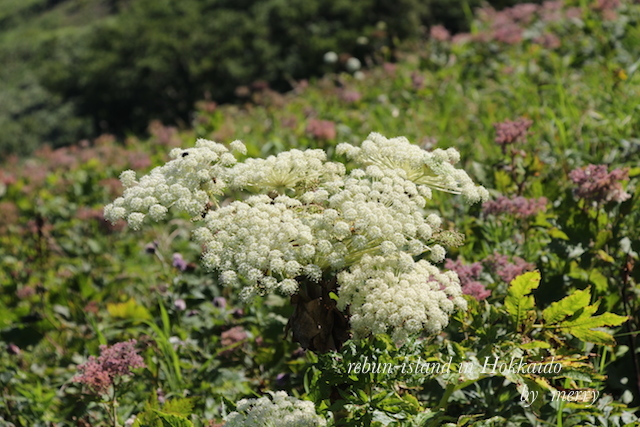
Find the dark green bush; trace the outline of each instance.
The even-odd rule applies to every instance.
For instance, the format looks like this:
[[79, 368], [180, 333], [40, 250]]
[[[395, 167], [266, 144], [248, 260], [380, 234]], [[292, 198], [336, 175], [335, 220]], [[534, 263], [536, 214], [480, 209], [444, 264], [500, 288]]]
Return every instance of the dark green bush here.
[[[481, 4], [481, 0], [312, 0], [147, 0], [98, 2], [34, 1], [31, 8], [22, 7], [4, 15], [19, 27], [28, 29], [29, 43], [17, 48], [6, 39], [0, 39], [0, 53], [10, 45], [10, 53], [0, 55], [4, 64], [18, 64], [5, 80], [9, 86], [0, 93], [0, 98], [11, 98], [12, 102], [0, 108], [0, 122], [5, 130], [0, 140], [0, 152], [27, 152], [45, 142], [58, 146], [105, 132], [119, 134], [144, 132], [151, 120], [158, 119], [166, 123], [190, 125], [195, 102], [204, 99], [226, 102], [237, 100], [236, 89], [260, 81], [279, 91], [290, 89], [292, 81], [320, 75], [326, 72], [344, 69], [344, 62], [351, 54], [363, 61], [390, 59], [396, 45], [401, 41], [420, 37], [428, 26], [442, 22], [454, 31], [468, 28], [468, 12]], [[323, 57], [328, 50], [343, 54], [338, 64], [324, 64]], [[512, 5], [518, 0], [494, 0], [496, 7]]]

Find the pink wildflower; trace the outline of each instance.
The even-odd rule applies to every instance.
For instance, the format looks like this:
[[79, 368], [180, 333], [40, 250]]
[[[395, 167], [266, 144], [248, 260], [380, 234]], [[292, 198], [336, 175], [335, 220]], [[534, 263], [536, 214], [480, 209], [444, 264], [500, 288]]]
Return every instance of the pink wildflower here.
[[561, 42], [559, 38], [555, 35], [551, 33], [547, 33], [535, 38], [534, 42], [541, 45], [546, 49], [552, 50], [557, 48], [561, 46]]
[[539, 7], [538, 5], [531, 3], [523, 3], [514, 6], [505, 10], [506, 14], [515, 21], [520, 22], [529, 23], [533, 18]]
[[524, 273], [535, 269], [535, 265], [527, 262], [522, 258], [514, 256], [511, 263], [508, 256], [495, 253], [482, 261], [486, 265], [502, 279], [505, 283], [509, 283], [518, 276]]
[[511, 199], [504, 196], [500, 196], [494, 201], [489, 201], [483, 204], [483, 211], [485, 215], [496, 215], [506, 214], [514, 216], [521, 219], [528, 218], [546, 210], [547, 199], [544, 197], [529, 199], [522, 197], [518, 197]]
[[503, 148], [507, 145], [513, 144], [517, 142], [522, 143], [526, 142], [528, 130], [533, 123], [531, 120], [521, 117], [514, 121], [506, 120], [503, 122], [493, 124], [496, 132], [495, 142], [502, 146]]
[[361, 93], [357, 91], [353, 90], [345, 90], [340, 92], [340, 97], [342, 101], [349, 103], [354, 103], [359, 101], [362, 97]]
[[336, 128], [335, 123], [331, 121], [314, 119], [310, 119], [306, 128], [306, 132], [315, 138], [319, 140], [329, 141], [336, 139]]
[[597, 203], [606, 202], [622, 202], [630, 198], [630, 194], [624, 191], [619, 181], [628, 180], [628, 169], [615, 169], [609, 173], [606, 165], [595, 165], [591, 164], [584, 168], [577, 168], [570, 172], [569, 177], [576, 186], [573, 191], [574, 195], [579, 198], [592, 201]]
[[[240, 326], [236, 326], [226, 331], [222, 332], [221, 336], [220, 345], [223, 347], [228, 347], [240, 342], [246, 340], [248, 336], [245, 330]], [[220, 355], [228, 356], [232, 354], [237, 347], [233, 347], [228, 349], [221, 352]]]
[[438, 41], [443, 42], [448, 41], [452, 38], [449, 32], [444, 26], [440, 25], [437, 25], [430, 28], [430, 37]]
[[393, 63], [385, 62], [383, 65], [383, 69], [385, 72], [386, 73], [390, 75], [394, 75], [397, 69], [397, 65]]
[[415, 90], [419, 90], [423, 88], [425, 79], [424, 75], [421, 74], [415, 71], [411, 73], [411, 77], [412, 85]]
[[483, 269], [482, 265], [478, 262], [464, 265], [461, 260], [452, 261], [451, 259], [447, 259], [445, 263], [445, 268], [456, 272], [460, 280], [463, 294], [469, 295], [479, 301], [486, 299], [487, 297], [491, 295], [491, 291], [485, 288], [483, 284], [478, 281], [480, 275]]
[[103, 345], [100, 346], [101, 355], [97, 358], [92, 355], [87, 362], [78, 366], [80, 374], [74, 377], [73, 381], [87, 385], [93, 394], [105, 394], [114, 383], [115, 380], [125, 375], [132, 375], [132, 369], [141, 368], [145, 367], [142, 357], [138, 355], [135, 349], [136, 340], [117, 343], [110, 347]]

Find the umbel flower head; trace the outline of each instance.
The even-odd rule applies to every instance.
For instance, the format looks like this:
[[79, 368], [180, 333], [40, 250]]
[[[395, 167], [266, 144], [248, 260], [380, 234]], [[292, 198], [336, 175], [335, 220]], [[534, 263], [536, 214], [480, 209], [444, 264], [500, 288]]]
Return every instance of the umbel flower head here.
[[283, 390], [276, 392], [270, 392], [271, 398], [266, 396], [256, 399], [244, 399], [237, 402], [236, 411], [232, 412], [228, 417], [224, 427], [322, 427], [326, 426], [326, 420], [316, 414], [314, 405], [311, 401], [300, 400], [287, 395]]
[[[123, 174], [123, 182], [127, 188], [123, 196], [105, 208], [105, 217], [114, 221], [125, 217], [135, 229], [147, 218], [159, 221], [170, 209], [186, 211], [204, 224], [193, 231], [195, 240], [203, 246], [203, 264], [209, 270], [217, 273], [221, 284], [239, 288], [245, 298], [274, 291], [293, 296], [298, 308], [291, 320], [308, 326], [293, 325], [294, 338], [313, 349], [321, 341], [330, 341], [329, 348], [338, 347], [344, 339], [341, 330], [332, 335], [331, 329], [345, 324], [343, 312], [351, 312], [351, 331], [357, 336], [388, 332], [398, 339], [424, 329], [437, 334], [446, 324], [450, 313], [465, 306], [457, 276], [452, 273], [443, 274], [429, 262], [441, 262], [445, 256], [444, 246], [460, 241], [455, 233], [441, 230], [441, 218], [426, 210], [434, 189], [459, 194], [469, 202], [485, 201], [489, 195], [485, 188], [475, 185], [463, 170], [455, 168], [460, 156], [455, 149], [425, 151], [403, 138], [388, 139], [374, 132], [358, 147], [340, 143], [336, 150], [347, 157], [355, 167], [348, 173], [343, 163], [327, 161], [324, 150], [292, 150], [264, 159], [249, 159], [238, 163], [223, 145], [199, 139], [195, 149], [174, 151], [173, 160], [136, 182], [132, 172]], [[237, 200], [219, 208], [218, 200], [233, 195]], [[239, 142], [233, 142], [236, 151], [244, 152]], [[330, 298], [331, 291], [338, 295], [337, 303]]]

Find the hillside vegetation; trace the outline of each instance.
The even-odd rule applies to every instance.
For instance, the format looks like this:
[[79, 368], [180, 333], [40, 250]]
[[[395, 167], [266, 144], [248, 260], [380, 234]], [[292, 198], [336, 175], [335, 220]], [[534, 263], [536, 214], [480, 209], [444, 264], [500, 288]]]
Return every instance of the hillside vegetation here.
[[[267, 84], [277, 91], [290, 90], [292, 81], [345, 69], [346, 60], [353, 56], [366, 65], [393, 59], [398, 42], [418, 39], [424, 35], [423, 27], [442, 22], [455, 29], [467, 26], [467, 17], [462, 13], [465, 2], [401, 0], [316, 1], [138, 0], [36, 0], [22, 1], [6, 0], [0, 6], [0, 59], [3, 65], [0, 76], [0, 124], [3, 130], [0, 140], [0, 154], [27, 154], [46, 143], [54, 147], [64, 146], [108, 132], [120, 136], [145, 135], [150, 121], [157, 120], [186, 129], [190, 127], [196, 102], [207, 99], [218, 103], [246, 101], [245, 86]], [[340, 53], [340, 61], [332, 66], [323, 62], [323, 54], [330, 51]], [[501, 6], [515, 2], [499, 0], [492, 3]], [[480, 3], [474, 0], [465, 3], [472, 7]]]

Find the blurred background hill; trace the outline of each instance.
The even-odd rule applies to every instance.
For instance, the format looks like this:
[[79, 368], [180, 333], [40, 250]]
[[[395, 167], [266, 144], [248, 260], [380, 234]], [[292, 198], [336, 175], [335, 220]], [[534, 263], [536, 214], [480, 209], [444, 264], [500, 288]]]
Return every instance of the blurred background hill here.
[[[42, 144], [60, 147], [109, 132], [118, 136], [144, 134], [151, 121], [158, 120], [167, 125], [190, 127], [195, 103], [201, 100], [225, 103], [242, 101], [252, 88], [267, 86], [278, 91], [290, 90], [293, 82], [345, 68], [347, 59], [354, 56], [364, 65], [393, 60], [396, 46], [403, 42], [422, 38], [430, 26], [441, 23], [454, 32], [467, 29], [471, 11], [481, 4], [480, 0], [175, 0], [2, 0], [0, 9], [0, 155], [30, 153]], [[337, 64], [327, 64], [322, 60], [326, 51], [339, 53]], [[498, 9], [520, 2], [516, 0], [497, 0], [489, 2]]]

